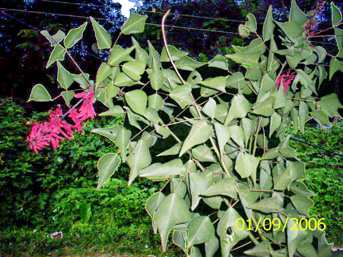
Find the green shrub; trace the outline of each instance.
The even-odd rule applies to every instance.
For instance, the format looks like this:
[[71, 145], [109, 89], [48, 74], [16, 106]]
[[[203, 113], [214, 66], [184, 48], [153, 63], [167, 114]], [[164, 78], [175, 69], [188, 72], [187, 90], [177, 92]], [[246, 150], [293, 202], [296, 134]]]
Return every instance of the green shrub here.
[[80, 134], [76, 134], [73, 140], [63, 142], [60, 148], [55, 151], [47, 150], [40, 154], [34, 154], [27, 148], [26, 141], [26, 136], [29, 128], [28, 124], [35, 120], [43, 118], [48, 115], [46, 113], [40, 114], [36, 113], [27, 117], [23, 108], [8, 99], [0, 101], [0, 227], [9, 223], [20, 225], [38, 225], [43, 223], [48, 214], [46, 211], [50, 201], [51, 195], [56, 191], [67, 186], [80, 187], [91, 187], [95, 186], [96, 174], [96, 163], [98, 158], [103, 154], [111, 150], [107, 141], [103, 140], [98, 136], [90, 133], [91, 129], [97, 126], [109, 125], [117, 123], [117, 120], [100, 119], [88, 122], [84, 128], [84, 133]]
[[306, 184], [315, 194], [314, 199], [314, 205], [311, 209], [311, 215], [324, 218], [327, 225], [327, 229], [328, 239], [338, 245], [343, 245], [343, 239], [342, 235], [343, 231], [343, 212], [342, 208], [343, 202], [343, 173], [342, 158], [343, 146], [342, 142], [343, 126], [342, 120], [329, 129], [314, 128], [309, 126], [306, 129], [304, 134], [297, 136], [302, 138], [307, 144], [301, 143], [293, 140], [292, 145], [296, 150], [298, 155], [303, 161], [307, 163]]
[[[94, 188], [70, 188], [56, 192], [52, 197], [50, 214], [45, 226], [40, 229], [19, 228], [9, 229], [0, 233], [0, 253], [14, 254], [26, 254], [38, 256], [45, 255], [49, 253], [63, 254], [66, 249], [71, 249], [75, 254], [79, 254], [91, 250], [98, 252], [108, 252], [138, 254], [158, 254], [159, 242], [157, 236], [152, 236], [150, 219], [145, 215], [144, 204], [145, 200], [153, 193], [153, 189], [147, 190], [143, 190], [135, 186], [128, 187], [127, 182], [122, 180], [112, 179], [105, 187], [100, 190]], [[55, 231], [62, 231], [64, 235], [62, 239], [51, 239], [49, 235]]]

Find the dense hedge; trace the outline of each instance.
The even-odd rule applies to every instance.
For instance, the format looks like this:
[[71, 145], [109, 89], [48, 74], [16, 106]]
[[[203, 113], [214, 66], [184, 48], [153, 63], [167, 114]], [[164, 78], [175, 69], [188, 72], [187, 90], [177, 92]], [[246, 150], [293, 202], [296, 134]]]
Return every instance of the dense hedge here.
[[343, 121], [340, 121], [331, 128], [322, 129], [318, 128], [308, 127], [303, 135], [298, 135], [306, 144], [294, 141], [291, 144], [297, 151], [299, 158], [304, 161], [307, 165], [306, 183], [311, 191], [315, 192], [314, 201], [314, 205], [311, 210], [311, 215], [325, 218], [325, 222], [328, 226], [327, 233], [329, 239], [337, 245], [343, 245], [343, 161], [343, 143], [342, 139], [343, 131]]
[[[26, 115], [23, 109], [10, 100], [1, 100], [0, 106], [0, 254], [16, 252], [20, 257], [24, 251], [28, 254], [34, 253], [39, 256], [52, 252], [58, 253], [71, 249], [82, 251], [89, 249], [96, 251], [111, 251], [142, 254], [157, 253], [158, 240], [150, 235], [150, 222], [142, 205], [153, 190], [144, 190], [144, 182], [140, 182], [128, 188], [126, 182], [117, 179], [113, 180], [103, 189], [95, 191], [96, 181], [96, 160], [109, 148], [106, 140], [89, 132], [93, 127], [111, 125], [108, 120], [102, 119], [87, 123], [84, 134], [76, 135], [74, 140], [64, 142], [58, 150], [34, 154], [28, 150], [25, 141], [27, 130], [27, 124], [33, 117]], [[325, 218], [328, 228], [329, 239], [338, 245], [342, 245], [343, 215], [341, 208], [343, 195], [342, 166], [342, 156], [323, 154], [321, 150], [326, 149], [331, 153], [343, 150], [341, 139], [343, 124], [341, 121], [331, 129], [322, 130], [315, 128], [308, 128], [303, 136], [307, 143], [322, 145], [320, 148], [293, 142], [301, 159], [308, 163], [306, 183], [316, 194], [314, 198], [315, 205], [312, 209], [312, 215]], [[63, 240], [52, 240], [47, 235], [55, 231], [61, 231], [65, 234]], [[124, 167], [117, 173], [116, 178], [126, 178], [128, 170]], [[33, 114], [34, 119], [39, 119], [47, 114]]]

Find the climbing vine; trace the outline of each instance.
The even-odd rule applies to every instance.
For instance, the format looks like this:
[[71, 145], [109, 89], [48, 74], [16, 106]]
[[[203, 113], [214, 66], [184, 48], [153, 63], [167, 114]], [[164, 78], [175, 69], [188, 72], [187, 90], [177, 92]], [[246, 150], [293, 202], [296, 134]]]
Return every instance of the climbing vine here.
[[[31, 101], [51, 101], [62, 96], [69, 110], [63, 113], [60, 107], [52, 112], [49, 121], [34, 125], [28, 137], [31, 148], [37, 152], [48, 146], [57, 147], [60, 141], [72, 138], [73, 133], [82, 130], [82, 122], [95, 117], [93, 102], [97, 101], [109, 109], [96, 115], [122, 117], [123, 124], [108, 128], [97, 128], [93, 132], [108, 138], [116, 147], [114, 151], [103, 156], [98, 161], [98, 188], [102, 187], [122, 164], [126, 162], [130, 169], [128, 181], [130, 185], [139, 177], [165, 182], [161, 190], [150, 197], [146, 204], [147, 213], [151, 216], [154, 233], [160, 233], [163, 252], [171, 241], [183, 250], [187, 256], [231, 256], [239, 252], [254, 256], [291, 257], [296, 254], [308, 257], [322, 257], [330, 255], [330, 247], [325, 238], [325, 223], [318, 220], [314, 229], [301, 229], [308, 218], [308, 211], [312, 204], [311, 193], [304, 184], [305, 164], [299, 161], [294, 150], [288, 145], [289, 137], [283, 133], [290, 124], [300, 131], [304, 131], [306, 122], [312, 119], [323, 125], [330, 122], [330, 118], [339, 115], [338, 109], [342, 107], [335, 93], [318, 98], [317, 91], [324, 80], [331, 79], [337, 71], [343, 71], [343, 45], [342, 14], [335, 5], [331, 4], [331, 19], [337, 47], [337, 54], [333, 56], [309, 39], [317, 35], [309, 29], [309, 17], [292, 1], [288, 22], [273, 21], [271, 6], [268, 10], [263, 26], [259, 28], [253, 14], [247, 14], [247, 21], [239, 26], [239, 33], [249, 42], [244, 46], [233, 46], [234, 52], [225, 56], [218, 55], [206, 63], [191, 58], [187, 53], [168, 44], [164, 25], [169, 13], [165, 14], [162, 20], [163, 49], [159, 53], [149, 41], [146, 51], [133, 36], [131, 46], [124, 48], [118, 44], [118, 37], [113, 43], [110, 34], [94, 19], [90, 18], [99, 50], [110, 49], [108, 61], [101, 64], [95, 76], [85, 73], [68, 52], [81, 39], [88, 23], [69, 31], [66, 36], [61, 30], [52, 36], [46, 31], [41, 32], [50, 42], [53, 48], [47, 66], [58, 65], [57, 81], [62, 93], [54, 98], [42, 84], [34, 85], [30, 97]], [[122, 27], [120, 37], [144, 32], [146, 16], [132, 14]], [[68, 57], [79, 71], [79, 75], [69, 72], [61, 63]], [[235, 62], [237, 69], [228, 69], [228, 60]], [[258, 225], [269, 222], [273, 229]], [[324, 68], [330, 63], [329, 72]]]

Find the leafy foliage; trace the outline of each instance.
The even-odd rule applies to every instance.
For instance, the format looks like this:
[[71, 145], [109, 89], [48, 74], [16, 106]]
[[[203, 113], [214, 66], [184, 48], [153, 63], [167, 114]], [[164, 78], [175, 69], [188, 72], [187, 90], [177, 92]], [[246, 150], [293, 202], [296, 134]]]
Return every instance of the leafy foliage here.
[[[148, 53], [137, 44], [127, 48], [112, 45], [111, 58], [98, 69], [102, 76], [100, 81], [88, 81], [89, 88], [84, 90], [95, 90], [97, 100], [109, 108], [104, 114], [124, 117], [124, 123], [118, 127], [122, 130], [138, 131], [124, 145], [113, 142], [120, 150], [111, 150], [111, 159], [108, 154], [100, 160], [100, 174], [110, 166], [112, 175], [114, 167], [118, 167], [116, 155], [130, 167], [129, 184], [133, 183], [137, 177], [147, 177], [152, 180], [163, 181], [167, 184], [149, 199], [146, 207], [151, 217], [154, 231], [160, 233], [162, 250], [166, 251], [169, 238], [189, 256], [203, 256], [203, 248], [209, 257], [220, 251], [221, 256], [230, 256], [237, 249], [243, 248], [246, 254], [266, 253], [270, 256], [290, 256], [296, 255], [327, 257], [331, 249], [323, 233], [299, 230], [294, 232], [289, 222], [285, 231], [242, 231], [235, 225], [238, 219], [279, 217], [286, 223], [288, 217], [307, 217], [310, 204], [309, 191], [303, 183], [305, 174], [304, 167], [288, 144], [289, 138], [280, 137], [280, 132], [292, 122], [297, 130], [304, 131], [305, 124], [312, 116], [321, 124], [327, 124], [341, 106], [334, 94], [318, 100], [314, 95], [326, 76], [324, 64], [326, 53], [313, 46], [304, 30], [304, 24], [308, 18], [293, 0], [289, 18], [286, 22], [273, 21], [271, 17], [264, 24], [264, 38], [255, 33], [256, 26], [254, 16], [249, 14], [244, 36], [258, 35], [245, 46], [233, 46], [234, 52], [224, 56], [240, 66], [236, 73], [223, 69], [224, 76], [208, 77], [201, 70], [211, 70], [207, 62], [200, 62], [174, 49], [170, 51], [165, 39], [165, 51], [173, 70], [161, 62], [161, 54], [149, 43]], [[92, 20], [99, 49], [109, 48], [110, 44], [105, 31]], [[296, 72], [289, 88], [277, 89], [276, 82], [286, 69]], [[156, 157], [153, 146], [163, 144], [168, 137], [175, 141], [172, 145], [167, 145], [168, 160]], [[61, 60], [67, 50], [62, 44], [57, 44], [51, 54], [48, 65]], [[163, 95], [162, 107], [155, 109], [148, 100], [152, 94]], [[330, 66], [331, 75], [340, 70], [342, 63], [336, 62]], [[180, 134], [174, 127], [176, 122], [184, 129]], [[200, 237], [196, 228], [203, 229], [207, 232]], [[256, 246], [245, 246], [247, 240]], [[333, 15], [338, 10], [331, 4]], [[142, 76], [142, 66], [147, 74]], [[104, 67], [112, 72], [103, 72]], [[115, 94], [109, 94], [115, 87]], [[132, 62], [139, 63], [136, 68]], [[104, 101], [103, 94], [109, 98]], [[338, 41], [338, 50], [342, 42]], [[132, 29], [134, 33], [141, 30]], [[277, 133], [267, 133], [271, 130]]]
[[[343, 214], [341, 209], [343, 192], [342, 181], [342, 156], [336, 154], [343, 152], [343, 147], [341, 138], [343, 127], [342, 121], [329, 129], [324, 129], [309, 127], [306, 128], [306, 132], [300, 136], [307, 144], [295, 141], [291, 141], [291, 145], [297, 150], [298, 157], [307, 164], [306, 178], [305, 182], [309, 189], [316, 194], [313, 198], [314, 204], [310, 211], [312, 216], [325, 218], [328, 228], [327, 233], [329, 239], [337, 245], [342, 245], [342, 239], [341, 235], [343, 230]], [[309, 142], [312, 146], [308, 145]]]

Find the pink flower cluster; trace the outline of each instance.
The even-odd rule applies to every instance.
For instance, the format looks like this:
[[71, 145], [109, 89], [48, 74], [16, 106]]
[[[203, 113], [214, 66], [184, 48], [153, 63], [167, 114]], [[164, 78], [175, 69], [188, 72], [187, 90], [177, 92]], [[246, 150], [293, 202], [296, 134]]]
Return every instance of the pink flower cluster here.
[[80, 107], [71, 109], [68, 115], [68, 117], [72, 120], [74, 124], [69, 123], [63, 119], [63, 114], [61, 106], [59, 106], [50, 113], [48, 121], [33, 124], [27, 138], [28, 145], [31, 150], [36, 153], [49, 146], [55, 149], [59, 147], [61, 141], [65, 139], [71, 140], [73, 137], [74, 130], [81, 132], [83, 122], [89, 119], [93, 119], [96, 114], [93, 106], [94, 96], [94, 90], [88, 90], [90, 91], [80, 93], [75, 95], [75, 99], [76, 98], [82, 99], [82, 103]]
[[291, 85], [296, 76], [296, 74], [295, 73], [291, 71], [287, 71], [278, 76], [276, 80], [276, 85], [278, 89], [279, 89], [282, 84], [284, 92], [286, 94], [288, 92], [289, 88]]

